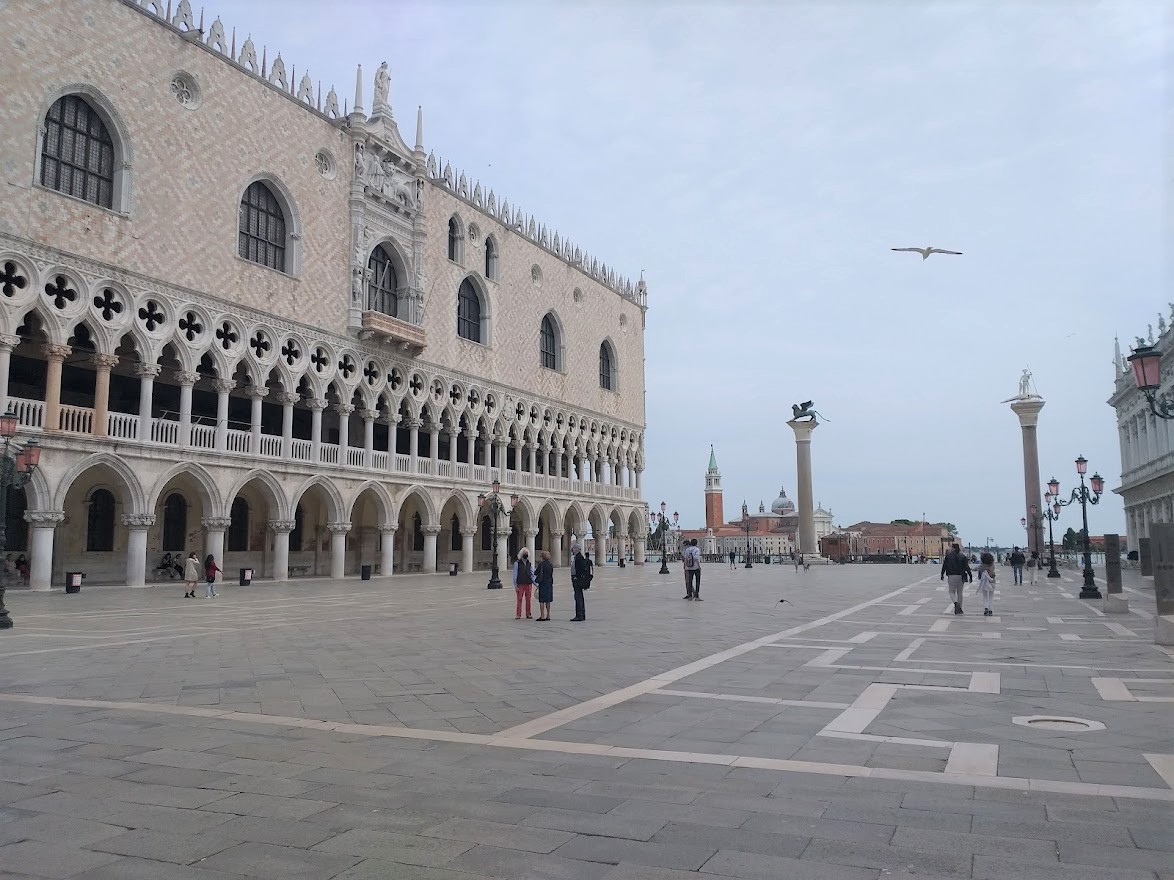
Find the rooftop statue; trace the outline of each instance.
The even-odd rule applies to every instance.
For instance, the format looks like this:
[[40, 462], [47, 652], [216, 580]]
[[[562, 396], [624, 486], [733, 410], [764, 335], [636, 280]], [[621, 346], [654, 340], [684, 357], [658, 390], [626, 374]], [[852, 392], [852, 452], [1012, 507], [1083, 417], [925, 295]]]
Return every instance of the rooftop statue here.
[[807, 401], [800, 404], [792, 404], [792, 420], [808, 419], [814, 422], [819, 416], [818, 412], [814, 410], [812, 401]]

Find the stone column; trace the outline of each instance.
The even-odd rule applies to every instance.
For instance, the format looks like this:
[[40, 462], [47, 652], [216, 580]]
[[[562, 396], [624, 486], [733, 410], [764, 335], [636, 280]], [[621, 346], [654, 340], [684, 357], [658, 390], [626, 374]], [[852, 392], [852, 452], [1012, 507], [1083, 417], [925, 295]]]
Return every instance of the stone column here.
[[8, 408], [10, 363], [12, 351], [20, 342], [19, 337], [0, 333], [0, 413], [6, 413]]
[[448, 459], [450, 466], [450, 475], [455, 478], [457, 459], [457, 440], [459, 435], [459, 431], [454, 429], [449, 429], [446, 433], [449, 442]]
[[335, 409], [339, 416], [339, 436], [338, 440], [339, 450], [339, 466], [346, 466], [348, 462], [349, 436], [349, 419], [355, 409], [354, 405], [347, 403], [336, 404]]
[[430, 425], [429, 436], [429, 457], [432, 463], [432, 467], [431, 472], [433, 476], [438, 475], [439, 427], [437, 424]]
[[550, 532], [552, 545], [550, 549], [552, 562], [555, 567], [561, 567], [565, 565], [564, 546], [563, 540], [565, 533], [562, 531], [552, 531]]
[[799, 518], [798, 549], [801, 554], [818, 554], [818, 545], [815, 534], [811, 450], [811, 434], [818, 425], [815, 418], [794, 420], [786, 422], [795, 433], [797, 472], [797, 501]]
[[507, 518], [503, 529], [499, 524], [497, 535], [497, 551], [499, 571], [503, 578], [503, 585], [509, 578], [508, 573], [511, 565], [509, 557], [508, 539], [510, 534], [510, 524]]
[[507, 457], [506, 452], [507, 446], [506, 441], [502, 438], [498, 438], [494, 445], [496, 448], [496, 458], [497, 462], [496, 467], [498, 480], [505, 483]]
[[329, 522], [325, 525], [331, 534], [331, 552], [330, 577], [337, 580], [344, 577], [345, 571], [346, 537], [351, 528], [351, 522]]
[[[422, 572], [437, 572], [437, 537], [442, 529], [439, 525], [422, 525], [424, 540]], [[433, 437], [437, 436], [433, 432]]]
[[1025, 508], [1024, 516], [1029, 523], [1028, 534], [1028, 549], [1038, 552], [1042, 555], [1043, 542], [1043, 528], [1041, 523], [1032, 528], [1032, 522], [1039, 519], [1042, 508], [1041, 499], [1037, 431], [1038, 415], [1046, 403], [1038, 394], [1012, 399], [1011, 408], [1019, 418], [1022, 436], [1024, 470]]
[[102, 437], [108, 436], [109, 420], [109, 399], [110, 377], [112, 368], [118, 364], [119, 360], [116, 355], [99, 353], [91, 356], [90, 361], [96, 369], [95, 379], [94, 408], [91, 432], [93, 436]]
[[528, 530], [524, 532], [524, 544], [523, 546], [530, 550], [531, 563], [534, 564], [536, 556], [535, 543], [537, 534], [537, 530]]
[[594, 537], [594, 543], [595, 557], [594, 561], [597, 566], [601, 566], [606, 564], [607, 545], [608, 541], [606, 533], [606, 524], [604, 529], [595, 532]]
[[295, 404], [299, 402], [301, 398], [300, 394], [293, 392], [281, 392], [276, 397], [276, 402], [282, 406], [282, 440], [281, 455], [283, 460], [288, 461], [292, 459], [292, 440], [294, 409]]
[[475, 529], [465, 528], [460, 530], [462, 541], [462, 571], [467, 573], [472, 571], [474, 567], [474, 540], [476, 532]]
[[192, 371], [174, 371], [173, 376], [180, 388], [180, 402], [178, 444], [181, 449], [190, 447], [191, 427], [192, 393], [194, 384], [200, 379], [199, 373]]
[[401, 417], [397, 412], [396, 414], [390, 414], [387, 419], [388, 427], [388, 469], [394, 471], [396, 468], [395, 458], [398, 440], [398, 424]]
[[476, 431], [470, 428], [466, 428], [462, 433], [466, 441], [466, 445], [467, 463], [470, 467], [468, 478], [473, 479], [472, 467], [475, 465], [475, 447], [477, 435]]
[[641, 535], [634, 538], [634, 564], [639, 565], [645, 564], [646, 558], [646, 536]]
[[635, 487], [639, 493], [642, 488], [642, 474], [643, 468], [637, 467], [635, 470]]
[[380, 549], [381, 553], [380, 574], [383, 578], [392, 576], [394, 569], [394, 545], [397, 526], [393, 524], [381, 524], [379, 528], [380, 534]]
[[153, 439], [152, 431], [153, 387], [154, 379], [160, 375], [162, 368], [156, 364], [138, 363], [135, 367], [135, 375], [140, 381], [139, 407], [138, 414], [138, 441], [143, 442], [149, 442]]
[[246, 389], [246, 395], [251, 399], [250, 426], [250, 450], [253, 456], [261, 455], [262, 400], [269, 394], [269, 389], [263, 386], [250, 385]]
[[322, 413], [327, 404], [325, 400], [320, 398], [308, 398], [305, 402], [311, 413], [311, 462], [316, 463], [320, 462], [321, 454]]
[[374, 434], [374, 426], [375, 420], [379, 415], [378, 411], [364, 408], [359, 413], [364, 425], [364, 467], [370, 470], [373, 466], [373, 456], [374, 448], [373, 444]]
[[1115, 534], [1106, 534], [1104, 538], [1106, 595], [1103, 609], [1105, 613], [1128, 613], [1128, 600], [1124, 597], [1122, 587], [1120, 553], [1120, 536]]
[[141, 586], [145, 585], [146, 565], [147, 534], [150, 527], [154, 525], [156, 518], [153, 514], [123, 514], [121, 518], [122, 523], [128, 530], [126, 565], [126, 586]]
[[217, 410], [216, 423], [214, 431], [214, 447], [216, 451], [221, 452], [226, 451], [229, 413], [229, 399], [231, 391], [236, 387], [235, 379], [221, 379], [213, 381], [213, 387], [217, 394]]
[[49, 590], [51, 585], [53, 558], [54, 535], [56, 526], [65, 520], [65, 515], [62, 510], [25, 511], [24, 518], [30, 526], [29, 544], [30, 556], [30, 589], [40, 591]]
[[[219, 566], [224, 569], [224, 532], [231, 524], [231, 519], [227, 517], [204, 517], [200, 521], [206, 532], [205, 541], [205, 555], [212, 555]], [[221, 579], [227, 576], [225, 572], [221, 572]]]
[[46, 385], [44, 407], [44, 422], [43, 427], [45, 431], [58, 431], [60, 426], [60, 399], [62, 367], [64, 359], [72, 353], [72, 349], [69, 345], [57, 344], [44, 344], [41, 351], [47, 362]]
[[418, 472], [419, 440], [419, 430], [422, 426], [422, 421], [414, 417], [409, 417], [405, 424], [409, 431], [409, 469], [413, 479]]
[[289, 535], [296, 527], [296, 521], [269, 520], [267, 524], [269, 529], [274, 533], [274, 556], [272, 576], [275, 581], [288, 581], [289, 554]]

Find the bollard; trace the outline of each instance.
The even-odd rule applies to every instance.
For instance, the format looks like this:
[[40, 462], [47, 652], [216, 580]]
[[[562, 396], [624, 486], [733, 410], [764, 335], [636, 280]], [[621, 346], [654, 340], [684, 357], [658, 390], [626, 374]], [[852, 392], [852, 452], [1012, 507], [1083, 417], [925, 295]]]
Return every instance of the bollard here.
[[1104, 613], [1128, 613], [1128, 600], [1123, 596], [1121, 573], [1120, 546], [1120, 536], [1116, 534], [1105, 534], [1104, 539], [1106, 591]]

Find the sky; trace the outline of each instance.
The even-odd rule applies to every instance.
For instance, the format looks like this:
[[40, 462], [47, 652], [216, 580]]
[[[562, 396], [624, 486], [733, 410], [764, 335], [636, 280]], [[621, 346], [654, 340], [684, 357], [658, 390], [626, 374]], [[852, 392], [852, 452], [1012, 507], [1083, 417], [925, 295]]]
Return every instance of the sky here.
[[[870, 3], [471, 2], [227, 2], [206, 9], [237, 30], [349, 100], [357, 62], [363, 65], [368, 104], [374, 69], [386, 59], [391, 71], [390, 101], [407, 142], [413, 143], [416, 105], [424, 106], [425, 146], [627, 276], [647, 279], [645, 498], [680, 512], [683, 527], [703, 525], [704, 474], [712, 443], [722, 472], [727, 515], [796, 490], [790, 404], [811, 399], [825, 419], [813, 438], [814, 496], [843, 524], [904, 518], [954, 522], [967, 541], [1023, 542], [1023, 467], [1019, 423], [1006, 404], [1026, 367], [1046, 404], [1038, 425], [1042, 482], [1054, 475], [1068, 494], [1080, 454], [1116, 488], [1121, 470], [1112, 394], [1114, 335], [1127, 347], [1174, 300], [1166, 256], [1171, 229], [1170, 57], [1174, 20], [1158, 2]], [[1121, 498], [1108, 492], [1089, 513], [1092, 534], [1125, 530]], [[890, 247], [931, 245], [964, 252], [960, 257], [892, 253]], [[1065, 510], [1058, 529], [1081, 526], [1078, 504]]]

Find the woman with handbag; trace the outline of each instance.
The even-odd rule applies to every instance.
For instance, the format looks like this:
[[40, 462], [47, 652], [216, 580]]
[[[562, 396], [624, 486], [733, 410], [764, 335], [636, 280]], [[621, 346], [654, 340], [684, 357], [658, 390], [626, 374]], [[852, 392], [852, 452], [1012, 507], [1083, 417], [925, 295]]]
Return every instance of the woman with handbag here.
[[549, 551], [543, 549], [540, 553], [540, 560], [535, 569], [535, 579], [537, 583], [538, 593], [539, 616], [536, 621], [550, 621], [550, 607], [553, 600], [554, 583], [553, 585], [554, 571]]
[[206, 585], [206, 593], [205, 598], [213, 598], [219, 596], [214, 587], [217, 574], [221, 572], [220, 568], [217, 564], [213, 555], [209, 553], [204, 562]]

